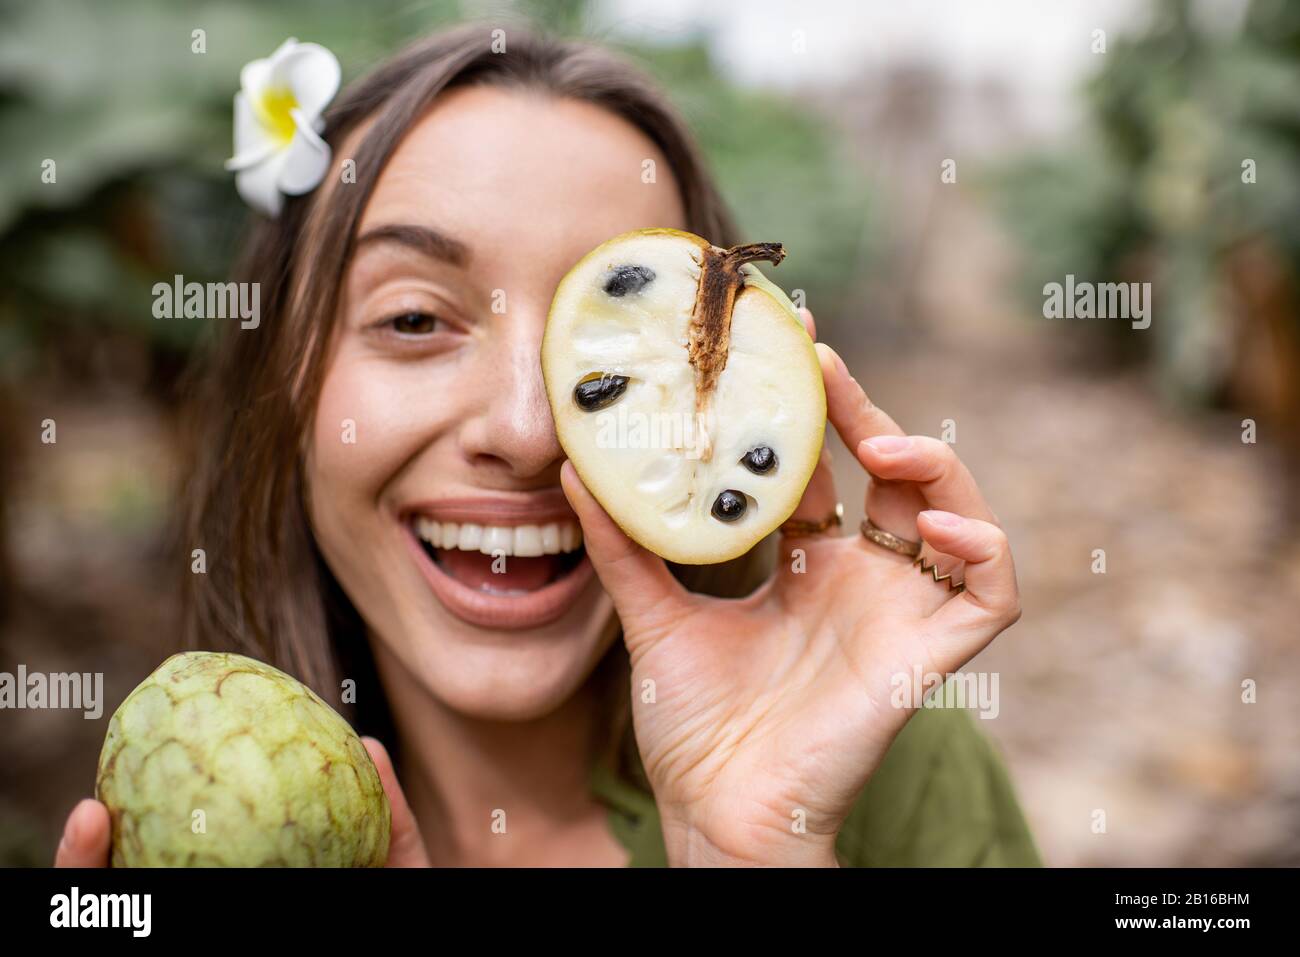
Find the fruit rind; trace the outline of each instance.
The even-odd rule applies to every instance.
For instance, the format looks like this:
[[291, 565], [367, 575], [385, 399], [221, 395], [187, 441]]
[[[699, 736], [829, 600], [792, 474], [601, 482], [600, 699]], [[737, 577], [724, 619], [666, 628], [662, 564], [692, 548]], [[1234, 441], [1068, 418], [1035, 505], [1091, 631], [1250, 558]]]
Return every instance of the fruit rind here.
[[111, 717], [100, 759], [95, 796], [108, 807], [112, 824], [112, 865], [116, 867], [237, 866], [382, 866], [387, 858], [391, 813], [377, 770], [353, 729], [309, 688], [279, 670], [246, 656], [212, 652], [190, 652], [170, 657], [135, 689]]

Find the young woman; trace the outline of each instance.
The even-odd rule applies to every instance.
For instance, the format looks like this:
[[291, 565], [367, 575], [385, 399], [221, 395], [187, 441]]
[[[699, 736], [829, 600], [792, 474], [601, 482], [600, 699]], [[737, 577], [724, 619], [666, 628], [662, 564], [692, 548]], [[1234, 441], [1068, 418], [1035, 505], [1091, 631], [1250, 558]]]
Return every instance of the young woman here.
[[[897, 676], [954, 672], [1020, 616], [1016, 580], [1007, 541], [979, 490], [948, 444], [904, 432], [867, 397], [831, 348], [818, 344], [831, 422], [870, 475], [867, 533], [846, 535], [832, 522], [838, 499], [826, 456], [780, 539], [726, 566], [672, 569], [621, 534], [564, 460], [545, 397], [538, 356], [548, 306], [558, 281], [583, 254], [610, 236], [649, 225], [687, 229], [726, 247], [739, 238], [680, 121], [632, 68], [596, 49], [509, 31], [507, 53], [492, 53], [488, 29], [470, 26], [432, 36], [353, 85], [326, 116], [335, 167], [320, 186], [256, 227], [241, 279], [261, 283], [262, 321], [255, 331], [232, 326], [198, 396], [185, 549], [205, 547], [210, 573], [186, 576], [185, 616], [189, 646], [245, 652], [298, 675], [364, 731], [393, 806], [391, 865], [759, 865], [1038, 864], [1037, 854], [999, 762], [965, 711], [895, 706]], [[491, 575], [487, 555], [421, 542], [426, 522], [476, 526], [507, 539], [523, 526], [557, 526], [542, 557], [510, 557], [505, 575]], [[107, 862], [110, 825], [105, 807], [86, 799], [71, 812], [56, 861], [81, 866]], [[958, 590], [913, 565], [911, 543], [923, 539], [926, 559], [965, 584]], [[356, 706], [342, 702], [341, 683], [356, 682]], [[644, 160], [656, 161], [657, 182], [641, 180]]]

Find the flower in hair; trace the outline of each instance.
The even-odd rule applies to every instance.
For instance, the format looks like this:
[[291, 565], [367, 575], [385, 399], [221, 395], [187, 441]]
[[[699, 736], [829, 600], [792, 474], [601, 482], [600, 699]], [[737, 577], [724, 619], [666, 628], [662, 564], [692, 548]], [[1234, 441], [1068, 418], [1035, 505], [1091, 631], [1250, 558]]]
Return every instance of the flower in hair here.
[[234, 97], [234, 156], [225, 163], [227, 169], [235, 172], [237, 192], [249, 205], [271, 217], [279, 215], [285, 195], [300, 195], [311, 191], [322, 181], [330, 165], [331, 150], [318, 134], [325, 128], [321, 114], [339, 90], [341, 71], [337, 57], [323, 46], [287, 39], [270, 57], [249, 62], [241, 69], [240, 90]]

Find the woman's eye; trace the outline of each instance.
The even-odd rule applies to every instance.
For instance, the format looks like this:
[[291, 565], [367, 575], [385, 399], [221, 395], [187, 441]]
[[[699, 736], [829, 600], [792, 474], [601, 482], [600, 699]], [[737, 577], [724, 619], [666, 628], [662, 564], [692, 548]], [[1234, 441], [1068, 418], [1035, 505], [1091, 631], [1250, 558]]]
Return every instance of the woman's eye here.
[[428, 335], [438, 330], [439, 322], [435, 317], [427, 313], [413, 312], [398, 315], [391, 318], [388, 322], [397, 333], [407, 335]]

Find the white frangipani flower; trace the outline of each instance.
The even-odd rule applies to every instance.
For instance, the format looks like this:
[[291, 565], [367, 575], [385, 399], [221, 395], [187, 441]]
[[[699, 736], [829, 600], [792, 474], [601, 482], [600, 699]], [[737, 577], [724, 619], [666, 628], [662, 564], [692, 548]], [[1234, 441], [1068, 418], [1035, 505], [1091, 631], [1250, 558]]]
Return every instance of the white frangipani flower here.
[[241, 89], [234, 97], [234, 156], [225, 163], [226, 168], [236, 172], [236, 186], [242, 198], [254, 208], [270, 216], [278, 216], [283, 204], [283, 195], [301, 195], [317, 187], [330, 167], [331, 150], [318, 134], [325, 128], [321, 114], [338, 91], [341, 73], [337, 58], [326, 47], [289, 38], [269, 58], [253, 60], [243, 67], [240, 78]]

